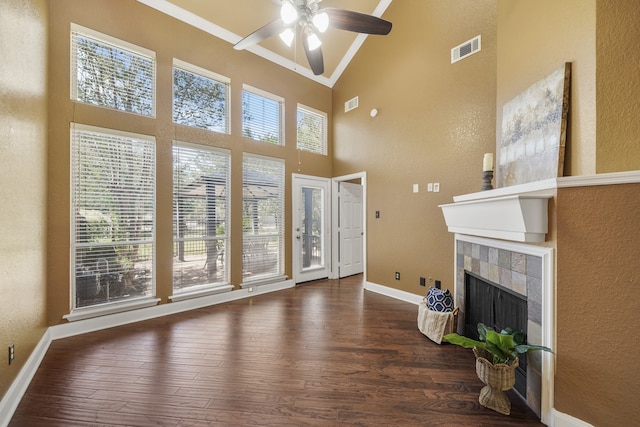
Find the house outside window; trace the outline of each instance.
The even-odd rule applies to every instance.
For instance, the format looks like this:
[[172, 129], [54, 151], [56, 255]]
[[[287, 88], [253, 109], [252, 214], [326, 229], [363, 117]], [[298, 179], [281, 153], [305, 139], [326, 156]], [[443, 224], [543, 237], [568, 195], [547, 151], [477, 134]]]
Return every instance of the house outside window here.
[[130, 300], [154, 295], [155, 237], [155, 141], [152, 137], [74, 124], [71, 129], [71, 260], [73, 305], [74, 309]]
[[227, 134], [230, 132], [229, 115], [230, 79], [174, 58], [173, 79], [173, 119], [175, 123]]
[[174, 142], [173, 153], [173, 281], [174, 293], [204, 290], [228, 283], [229, 271], [228, 241], [229, 231], [229, 187], [230, 153], [225, 150], [181, 142]]
[[328, 145], [327, 114], [298, 103], [297, 112], [297, 149], [323, 155], [328, 155]]
[[284, 99], [259, 89], [247, 85], [243, 85], [242, 106], [242, 127], [243, 137], [276, 145], [284, 145]]
[[243, 282], [247, 282], [278, 277], [284, 274], [284, 161], [245, 153], [243, 160]]
[[71, 36], [71, 99], [84, 103], [151, 117], [155, 117], [155, 99], [156, 67], [155, 52], [86, 28], [72, 23]]

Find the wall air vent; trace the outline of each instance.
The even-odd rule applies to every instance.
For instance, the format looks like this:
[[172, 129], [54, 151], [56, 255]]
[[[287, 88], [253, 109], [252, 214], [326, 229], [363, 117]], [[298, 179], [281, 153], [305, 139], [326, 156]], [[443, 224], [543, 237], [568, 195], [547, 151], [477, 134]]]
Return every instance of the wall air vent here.
[[358, 97], [357, 96], [345, 102], [345, 112], [348, 112], [358, 107], [359, 101]]
[[451, 49], [451, 62], [452, 64], [471, 55], [480, 51], [481, 49], [481, 37], [480, 35]]

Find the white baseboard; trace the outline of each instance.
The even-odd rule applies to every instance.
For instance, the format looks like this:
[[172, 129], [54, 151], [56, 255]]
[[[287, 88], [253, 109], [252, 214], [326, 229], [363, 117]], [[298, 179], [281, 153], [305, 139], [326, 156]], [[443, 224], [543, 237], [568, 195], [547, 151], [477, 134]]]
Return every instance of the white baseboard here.
[[593, 425], [583, 421], [570, 415], [563, 413], [553, 409], [552, 412], [552, 416], [553, 420], [549, 423], [549, 427], [594, 427]]
[[232, 301], [295, 287], [293, 280], [286, 280], [278, 283], [268, 284], [217, 294], [154, 306], [126, 312], [107, 315], [95, 318], [76, 321], [49, 327], [45, 332], [36, 347], [0, 402], [0, 427], [6, 427], [11, 419], [48, 349], [52, 341], [68, 337], [122, 325], [164, 316]]
[[36, 372], [48, 349], [51, 342], [49, 330], [47, 329], [38, 343], [28, 358], [24, 365], [0, 402], [0, 426], [7, 426]]
[[365, 282], [364, 289], [400, 300], [418, 305], [423, 300], [423, 296], [418, 295], [404, 291], [381, 285], [369, 282]]

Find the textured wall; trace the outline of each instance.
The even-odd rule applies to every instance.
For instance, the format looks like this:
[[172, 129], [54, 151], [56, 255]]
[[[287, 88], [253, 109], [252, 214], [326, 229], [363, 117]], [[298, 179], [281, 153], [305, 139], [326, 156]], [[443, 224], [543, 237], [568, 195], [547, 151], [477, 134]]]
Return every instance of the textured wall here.
[[638, 40], [640, 40], [640, 3], [636, 0], [597, 0], [597, 88], [597, 173], [636, 170], [640, 169], [640, 122], [638, 118], [640, 111], [640, 60], [638, 56]]
[[639, 342], [634, 333], [640, 329], [640, 299], [638, 293], [640, 286], [640, 268], [638, 264], [638, 243], [640, 239], [638, 216], [640, 209], [640, 184], [558, 189], [557, 290], [557, 371], [555, 385], [555, 405], [557, 409], [597, 426], [625, 426], [638, 425], [640, 414], [639, 398], [640, 394], [640, 366], [638, 362]]
[[595, 0], [498, 0], [497, 118], [498, 142], [501, 136], [502, 106], [533, 84], [568, 62], [572, 63], [569, 121], [567, 136], [564, 176], [592, 174], [596, 172], [596, 103]]
[[[0, 147], [0, 198], [2, 205], [0, 209], [0, 305], [0, 398], [4, 395], [44, 332], [46, 289], [45, 267], [46, 253], [46, 162], [47, 36], [47, 1], [1, 0], [0, 6]], [[10, 366], [7, 362], [7, 349], [10, 344], [15, 344], [15, 360]]]
[[[399, 0], [393, 2], [383, 16], [394, 24], [390, 35], [383, 37], [370, 36], [334, 88], [334, 175], [341, 175], [361, 171], [367, 171], [368, 196], [367, 203], [367, 281], [418, 294], [426, 294], [426, 288], [419, 286], [419, 276], [441, 279], [443, 286], [453, 290], [453, 236], [447, 231], [439, 204], [450, 203], [453, 196], [480, 190], [483, 152], [495, 152], [496, 1], [457, 0], [444, 2], [433, 0]], [[482, 35], [482, 51], [454, 64], [450, 62], [450, 49], [478, 35]], [[360, 108], [344, 114], [344, 102], [359, 95]], [[440, 193], [426, 192], [429, 182], [440, 182]], [[372, 119], [369, 114], [372, 108], [379, 109], [379, 115]], [[412, 193], [412, 184], [419, 184], [419, 193]], [[396, 271], [402, 273], [400, 282], [393, 279]], [[381, 211], [380, 219], [375, 219], [375, 210]]]
[[[157, 296], [165, 302], [172, 291], [172, 169], [171, 144], [174, 139], [229, 149], [231, 153], [231, 218], [238, 218], [242, 209], [242, 152], [249, 152], [284, 159], [286, 163], [285, 226], [286, 274], [291, 277], [291, 211], [290, 172], [331, 177], [331, 157], [298, 152], [296, 148], [296, 106], [298, 102], [325, 112], [331, 117], [331, 89], [303, 77], [245, 51], [237, 51], [228, 43], [169, 17], [134, 0], [84, 0], [80, 8], [77, 0], [55, 0], [51, 5], [51, 90], [50, 102], [49, 191], [57, 196], [51, 200], [48, 224], [50, 235], [48, 271], [49, 287], [49, 324], [61, 323], [63, 315], [69, 312], [69, 123], [74, 122], [156, 136], [157, 149], [157, 269], [156, 280]], [[71, 22], [155, 51], [157, 56], [157, 105], [156, 118], [148, 118], [71, 102], [69, 98], [69, 42]], [[174, 57], [231, 78], [231, 136], [180, 126], [174, 127], [172, 121], [172, 61]], [[243, 83], [268, 91], [285, 98], [285, 125], [286, 145], [282, 147], [247, 140], [241, 137], [241, 96]], [[231, 283], [238, 286], [242, 278], [242, 221], [231, 220]]]

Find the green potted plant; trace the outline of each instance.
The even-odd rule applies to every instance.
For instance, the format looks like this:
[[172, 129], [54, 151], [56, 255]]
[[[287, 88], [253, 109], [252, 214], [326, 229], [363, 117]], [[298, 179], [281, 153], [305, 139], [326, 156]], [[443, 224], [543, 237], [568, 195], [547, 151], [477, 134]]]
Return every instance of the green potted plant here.
[[444, 339], [453, 344], [468, 348], [472, 348], [476, 357], [476, 373], [485, 386], [480, 392], [479, 401], [481, 405], [506, 415], [510, 414], [511, 404], [508, 397], [504, 392], [512, 388], [515, 383], [515, 370], [518, 365], [518, 356], [526, 352], [539, 350], [553, 352], [548, 347], [526, 344], [526, 334], [522, 331], [518, 331], [511, 328], [506, 328], [499, 333], [480, 322], [478, 326], [479, 341], [454, 333], [445, 335]]

